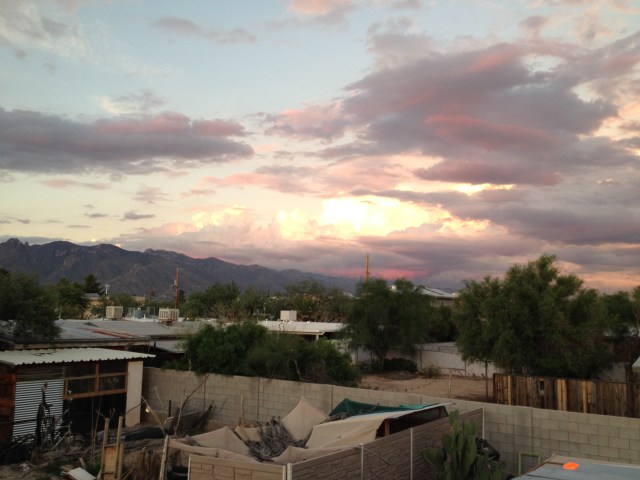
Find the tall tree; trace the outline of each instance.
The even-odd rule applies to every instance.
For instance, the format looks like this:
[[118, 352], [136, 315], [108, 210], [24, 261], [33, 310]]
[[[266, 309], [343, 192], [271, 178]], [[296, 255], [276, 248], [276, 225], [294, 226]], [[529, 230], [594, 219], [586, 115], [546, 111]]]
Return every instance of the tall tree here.
[[[507, 272], [503, 280], [486, 280], [480, 285], [469, 281], [459, 295], [458, 306], [473, 304], [475, 308], [461, 308], [457, 314], [460, 331], [459, 345], [463, 356], [480, 359], [484, 355], [491, 359], [496, 366], [510, 372], [527, 374], [586, 378], [606, 367], [611, 360], [604, 337], [607, 326], [605, 305], [596, 291], [582, 288], [582, 280], [573, 274], [565, 275], [560, 273], [555, 256], [544, 255], [524, 265], [514, 265]], [[477, 324], [483, 318], [489, 330], [483, 340], [472, 341], [482, 327]], [[490, 350], [482, 352], [482, 345], [490, 345]]]
[[85, 293], [96, 293], [100, 295], [105, 295], [105, 289], [98, 280], [94, 274], [89, 274], [84, 277], [83, 289]]
[[436, 314], [430, 299], [409, 281], [401, 279], [395, 281], [393, 290], [383, 278], [373, 278], [358, 285], [358, 295], [348, 315], [345, 333], [349, 338], [351, 348], [364, 347], [374, 355], [376, 368], [381, 369], [388, 352], [393, 349], [409, 354], [415, 353], [416, 346], [428, 340], [429, 321]]
[[50, 287], [55, 300], [56, 309], [60, 318], [70, 318], [81, 319], [84, 315], [89, 303], [85, 293], [84, 286], [76, 282], [71, 283], [66, 278], [62, 278], [54, 285]]
[[6, 320], [13, 321], [13, 334], [18, 337], [41, 337], [52, 338], [58, 336], [60, 329], [55, 323], [56, 314], [53, 307], [54, 301], [48, 290], [41, 286], [36, 277], [18, 273], [13, 274], [6, 270], [0, 268], [0, 320]]
[[492, 361], [494, 346], [499, 336], [502, 311], [501, 286], [500, 280], [487, 277], [480, 282], [469, 280], [465, 281], [465, 287], [461, 290], [456, 298], [456, 307], [454, 311], [454, 316], [459, 332], [456, 342], [460, 350], [464, 362], [483, 362], [485, 367], [485, 395], [487, 399], [489, 395], [488, 388], [488, 364]]

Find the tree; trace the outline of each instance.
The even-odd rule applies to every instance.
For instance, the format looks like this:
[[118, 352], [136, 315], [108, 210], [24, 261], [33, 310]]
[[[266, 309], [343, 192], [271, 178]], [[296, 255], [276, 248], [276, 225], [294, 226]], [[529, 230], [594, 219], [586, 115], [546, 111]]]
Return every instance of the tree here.
[[502, 313], [502, 305], [500, 293], [501, 285], [500, 281], [487, 276], [482, 282], [470, 280], [465, 281], [465, 286], [458, 294], [456, 298], [456, 305], [454, 316], [459, 332], [456, 342], [460, 350], [462, 358], [465, 362], [482, 362], [485, 366], [485, 396], [487, 400], [489, 396], [488, 387], [488, 364], [492, 361], [494, 346], [500, 334], [500, 320]]
[[76, 282], [71, 283], [65, 278], [61, 278], [56, 285], [50, 286], [55, 302], [56, 310], [60, 318], [72, 318], [81, 319], [84, 315], [89, 303], [85, 293], [84, 286]]
[[607, 327], [607, 316], [603, 301], [596, 291], [582, 288], [582, 281], [577, 276], [560, 274], [555, 256], [543, 255], [525, 265], [514, 265], [507, 272], [503, 280], [487, 279], [480, 283], [468, 281], [458, 297], [456, 317], [460, 331], [458, 344], [464, 358], [481, 360], [490, 359], [496, 366], [509, 372], [578, 378], [586, 378], [608, 366], [611, 357], [606, 346], [604, 334]]
[[637, 359], [640, 351], [640, 339], [639, 335], [640, 327], [640, 285], [629, 292], [621, 291], [611, 294], [606, 294], [602, 297], [608, 313], [608, 320], [611, 332], [616, 358], [625, 361], [628, 379], [632, 378], [631, 364]]
[[105, 289], [98, 280], [94, 274], [89, 274], [84, 277], [83, 289], [85, 293], [96, 293], [101, 296], [105, 294]]
[[315, 342], [309, 342], [296, 335], [274, 333], [252, 321], [231, 324], [225, 328], [207, 325], [198, 332], [188, 337], [185, 346], [185, 353], [176, 368], [194, 370], [199, 373], [206, 373], [210, 372], [231, 375], [259, 376], [299, 381], [307, 381], [353, 386], [359, 381], [359, 372], [351, 362], [350, 356], [337, 350], [335, 346], [328, 341], [322, 339]]
[[234, 282], [227, 284], [218, 283], [211, 286], [203, 292], [193, 292], [182, 305], [183, 314], [187, 317], [192, 318], [208, 318], [237, 319], [238, 307], [234, 306], [240, 294], [240, 290]]
[[409, 281], [402, 279], [396, 280], [393, 291], [383, 278], [373, 278], [358, 285], [358, 295], [349, 313], [344, 331], [349, 338], [350, 348], [364, 347], [374, 355], [376, 367], [381, 370], [389, 350], [397, 349], [403, 353], [411, 354], [415, 353], [416, 346], [428, 340], [429, 325], [435, 314], [430, 299]]
[[14, 321], [13, 334], [18, 337], [38, 337], [53, 338], [59, 335], [60, 329], [55, 323], [56, 315], [53, 306], [54, 302], [48, 290], [41, 286], [36, 277], [18, 273], [13, 274], [6, 270], [0, 268], [0, 320]]

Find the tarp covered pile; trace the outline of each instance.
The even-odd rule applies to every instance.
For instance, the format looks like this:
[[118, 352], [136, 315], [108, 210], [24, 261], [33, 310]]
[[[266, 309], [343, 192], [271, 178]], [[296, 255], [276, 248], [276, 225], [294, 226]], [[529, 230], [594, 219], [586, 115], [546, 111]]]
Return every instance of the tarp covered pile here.
[[[367, 443], [375, 440], [378, 430], [385, 420], [439, 408], [443, 404], [388, 407], [355, 402], [345, 399], [328, 415], [302, 397], [295, 408], [281, 419], [274, 418], [267, 425], [250, 428], [238, 425], [234, 430], [227, 427], [194, 436], [171, 440], [168, 447], [174, 452], [180, 452], [253, 462], [266, 460], [278, 464], [295, 463], [335, 452], [349, 447]], [[345, 416], [349, 418], [330, 421]]]

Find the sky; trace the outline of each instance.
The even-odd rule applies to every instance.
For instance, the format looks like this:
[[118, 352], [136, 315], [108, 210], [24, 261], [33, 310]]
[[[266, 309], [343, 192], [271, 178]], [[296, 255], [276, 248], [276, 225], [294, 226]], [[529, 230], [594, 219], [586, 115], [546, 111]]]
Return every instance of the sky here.
[[454, 291], [466, 280], [503, 275], [510, 266], [534, 260], [544, 253], [557, 256], [562, 272], [575, 274], [601, 292], [627, 291], [640, 284], [640, 1], [627, 0], [238, 0], [56, 0], [0, 2], [0, 241], [15, 237], [34, 245], [62, 239], [83, 245], [110, 243], [128, 250], [167, 249], [197, 258], [216, 257], [232, 263], [363, 278], [368, 254], [369, 274]]

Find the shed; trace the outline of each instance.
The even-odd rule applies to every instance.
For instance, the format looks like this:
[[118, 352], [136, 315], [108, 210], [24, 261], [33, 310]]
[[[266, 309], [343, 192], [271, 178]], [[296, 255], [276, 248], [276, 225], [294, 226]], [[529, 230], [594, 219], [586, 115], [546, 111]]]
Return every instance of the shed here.
[[154, 356], [149, 354], [99, 348], [64, 348], [60, 349], [47, 349], [0, 351], [0, 444], [5, 444], [17, 437], [34, 433], [38, 409], [44, 395], [49, 406], [51, 415], [60, 416], [67, 411], [74, 430], [80, 432], [88, 432], [94, 428], [99, 419], [95, 412], [100, 411], [107, 417], [112, 409], [116, 418], [120, 415], [125, 415], [125, 425], [130, 426], [140, 423], [143, 361]]

